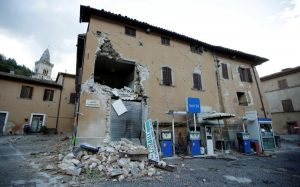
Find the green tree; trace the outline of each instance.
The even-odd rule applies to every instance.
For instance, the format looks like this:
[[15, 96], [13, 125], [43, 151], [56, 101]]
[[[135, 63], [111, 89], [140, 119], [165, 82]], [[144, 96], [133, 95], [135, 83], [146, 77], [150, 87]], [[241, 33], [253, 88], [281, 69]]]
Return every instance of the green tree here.
[[30, 76], [32, 75], [32, 71], [30, 69], [23, 65], [18, 65], [15, 59], [11, 58], [9, 58], [7, 59], [4, 55], [0, 54], [0, 70], [1, 72], [5, 72], [10, 73], [8, 72], [13, 71], [18, 75]]

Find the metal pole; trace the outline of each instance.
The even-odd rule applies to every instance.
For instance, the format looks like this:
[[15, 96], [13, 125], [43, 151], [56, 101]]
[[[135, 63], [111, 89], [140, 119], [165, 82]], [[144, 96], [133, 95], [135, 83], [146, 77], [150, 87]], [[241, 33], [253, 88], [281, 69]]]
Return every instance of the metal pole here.
[[173, 149], [173, 156], [175, 156], [175, 132], [174, 125], [175, 121], [174, 118], [174, 114], [173, 112], [172, 125], [172, 133], [173, 139], [172, 137], [173, 141], [173, 147], [172, 145]]
[[196, 114], [195, 113], [193, 114], [194, 120], [194, 131], [196, 131]]

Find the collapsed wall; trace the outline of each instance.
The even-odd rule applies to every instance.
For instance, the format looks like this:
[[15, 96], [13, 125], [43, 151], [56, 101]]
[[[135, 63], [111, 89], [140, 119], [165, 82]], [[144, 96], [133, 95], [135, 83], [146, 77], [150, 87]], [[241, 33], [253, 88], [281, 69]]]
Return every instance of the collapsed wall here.
[[[123, 136], [130, 139], [138, 137], [137, 133], [141, 133], [142, 123], [143, 125], [142, 119], [145, 112], [142, 111], [145, 107], [146, 102], [144, 98], [145, 95], [143, 82], [149, 78], [149, 72], [147, 68], [136, 62], [127, 60], [120, 55], [113, 47], [111, 42], [105, 34], [101, 32], [98, 32], [94, 34], [97, 40], [94, 65], [94, 72], [90, 74], [88, 80], [83, 81], [81, 85], [81, 94], [80, 98], [81, 107], [79, 113], [79, 122], [77, 130], [78, 134], [77, 140], [82, 143], [87, 142], [96, 145], [102, 142], [111, 140], [113, 135], [113, 140], [117, 140]], [[124, 131], [123, 135], [110, 131], [115, 129], [110, 124], [118, 125], [121, 128], [117, 130]], [[124, 109], [121, 113], [119, 113], [120, 107]]]

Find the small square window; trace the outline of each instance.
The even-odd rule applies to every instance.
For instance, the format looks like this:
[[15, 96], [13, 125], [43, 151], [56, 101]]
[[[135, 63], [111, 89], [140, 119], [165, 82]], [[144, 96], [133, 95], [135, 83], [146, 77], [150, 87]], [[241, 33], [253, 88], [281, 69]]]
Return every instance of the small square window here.
[[33, 89], [33, 87], [27, 86], [22, 86], [21, 93], [20, 94], [20, 98], [31, 99], [32, 99]]
[[76, 100], [76, 93], [70, 93], [70, 98], [69, 103], [71, 104], [75, 104]]
[[136, 37], [136, 29], [128, 27], [125, 27], [125, 34], [129, 36]]
[[192, 45], [191, 43], [190, 48], [191, 52], [199, 54], [202, 54], [203, 52], [203, 48], [202, 47], [197, 45]]
[[53, 101], [54, 91], [54, 90], [45, 89], [44, 94], [43, 100], [46, 101]]
[[163, 37], [162, 35], [161, 40], [161, 44], [165, 45], [170, 46], [170, 39], [166, 37]]

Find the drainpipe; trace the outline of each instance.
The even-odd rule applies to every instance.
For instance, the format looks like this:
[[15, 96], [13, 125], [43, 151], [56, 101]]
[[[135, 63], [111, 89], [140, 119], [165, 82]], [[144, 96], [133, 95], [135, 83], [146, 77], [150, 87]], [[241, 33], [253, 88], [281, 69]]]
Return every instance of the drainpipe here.
[[57, 115], [56, 126], [56, 135], [58, 132], [58, 126], [59, 116], [60, 112], [61, 102], [62, 93], [64, 85], [64, 75], [62, 75], [63, 77], [62, 83], [62, 87], [60, 92], [59, 103]]
[[254, 75], [256, 84], [258, 89], [259, 96], [263, 111], [264, 115], [264, 117], [268, 117], [266, 115], [264, 104], [262, 98], [261, 92], [258, 82], [254, 68], [254, 67], [255, 66], [251, 65], [252, 70]]
[[219, 101], [221, 112], [225, 112], [224, 102], [223, 100], [221, 87], [220, 82], [220, 76], [218, 64], [219, 62], [218, 58], [212, 53], [213, 58], [215, 63], [216, 73], [217, 86], [218, 92]]

